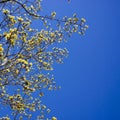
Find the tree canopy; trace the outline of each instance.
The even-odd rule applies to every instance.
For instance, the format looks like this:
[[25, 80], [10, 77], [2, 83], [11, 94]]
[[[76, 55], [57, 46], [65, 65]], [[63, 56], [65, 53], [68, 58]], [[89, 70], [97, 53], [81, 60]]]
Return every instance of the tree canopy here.
[[[56, 12], [54, 11], [49, 15], [42, 15], [42, 0], [0, 0], [0, 107], [5, 109], [9, 108], [10, 112], [7, 114], [2, 116], [1, 120], [18, 120], [31, 119], [33, 120], [32, 115], [35, 111], [38, 115], [33, 119], [42, 120], [57, 120], [56, 116], [51, 118], [46, 117], [46, 114], [50, 112], [50, 109], [45, 106], [42, 101], [42, 97], [44, 96], [44, 90], [56, 90], [61, 87], [57, 86], [53, 76], [49, 72], [53, 70], [53, 63], [63, 63], [63, 58], [68, 56], [68, 50], [65, 48], [60, 48], [56, 45], [66, 42], [69, 37], [74, 33], [79, 33], [77, 34], [83, 35], [88, 27], [84, 18], [79, 19], [75, 13], [70, 17], [65, 16], [60, 19], [56, 17]], [[35, 27], [36, 21], [41, 25]]]

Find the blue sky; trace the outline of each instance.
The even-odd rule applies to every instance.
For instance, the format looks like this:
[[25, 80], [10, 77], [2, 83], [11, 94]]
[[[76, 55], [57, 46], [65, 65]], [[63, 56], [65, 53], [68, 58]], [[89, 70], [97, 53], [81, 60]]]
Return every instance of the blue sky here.
[[78, 17], [82, 17], [86, 18], [89, 28], [87, 31], [85, 36], [80, 36], [76, 34], [73, 35], [68, 42], [63, 45], [68, 48], [69, 52], [69, 57], [66, 59], [64, 59], [64, 63], [61, 65], [54, 65], [55, 68], [53, 72], [55, 78], [58, 85], [61, 85], [62, 88], [58, 91], [46, 92], [43, 101], [52, 111], [50, 115], [51, 116], [55, 115], [59, 120], [120, 120], [120, 46], [119, 48], [120, 43], [119, 38], [120, 38], [120, 34], [119, 30], [120, 26], [119, 22], [120, 20], [120, 16], [119, 12], [120, 10], [119, 6], [120, 4], [119, 0], [71, 0], [70, 4], [67, 3], [67, 0], [43, 0], [43, 14], [49, 14], [53, 11], [57, 11], [57, 17], [61, 18], [66, 15], [70, 17], [73, 13], [77, 13]]
[[84, 37], [80, 37], [77, 35], [73, 35], [69, 41], [65, 46], [68, 48], [70, 53], [68, 58], [64, 60], [64, 64], [54, 66], [56, 67], [54, 73], [57, 83], [63, 87], [60, 91], [50, 92], [50, 94], [46, 93], [46, 98], [44, 98], [47, 105], [53, 109], [52, 114], [55, 114], [58, 118], [58, 120], [120, 120], [120, 49], [119, 44], [120, 46], [120, 39], [119, 41], [120, 35], [119, 31], [120, 23], [119, 25], [120, 17], [119, 11], [120, 11], [119, 5], [120, 5], [119, 0], [71, 0], [71, 4], [67, 4], [66, 0], [56, 1], [57, 0], [48, 1], [46, 0], [42, 2], [44, 6], [42, 11], [50, 13], [54, 9], [57, 13], [57, 17], [61, 17], [65, 15], [71, 16], [75, 11], [79, 17], [85, 17], [87, 20], [87, 24], [89, 24], [89, 28]]

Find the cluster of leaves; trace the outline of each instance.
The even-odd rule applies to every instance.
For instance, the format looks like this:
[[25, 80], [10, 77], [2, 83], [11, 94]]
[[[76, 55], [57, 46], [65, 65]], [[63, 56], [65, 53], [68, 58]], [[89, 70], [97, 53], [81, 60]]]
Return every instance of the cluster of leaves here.
[[[47, 72], [53, 70], [53, 62], [61, 63], [63, 62], [63, 58], [68, 56], [68, 52], [66, 48], [62, 48], [54, 47], [63, 42], [75, 32], [82, 36], [88, 27], [85, 23], [87, 21], [83, 18], [79, 19], [75, 13], [71, 18], [65, 16], [61, 19], [56, 19], [56, 12], [54, 11], [49, 15], [41, 15], [41, 0], [0, 0], [0, 12], [1, 10], [0, 17], [0, 105], [4, 107], [6, 106], [11, 109], [11, 113], [9, 112], [7, 116], [3, 116], [0, 120], [24, 120], [27, 116], [27, 119], [33, 119], [32, 116], [33, 112], [39, 113], [34, 119], [41, 120], [57, 120], [57, 117], [47, 118], [46, 114], [50, 112], [50, 109], [45, 106], [41, 101], [44, 94], [44, 89], [55, 90], [59, 89], [59, 86], [56, 86], [56, 82], [54, 81], [54, 77]], [[37, 21], [44, 26], [39, 30], [32, 27]], [[49, 24], [53, 23], [55, 27]]]

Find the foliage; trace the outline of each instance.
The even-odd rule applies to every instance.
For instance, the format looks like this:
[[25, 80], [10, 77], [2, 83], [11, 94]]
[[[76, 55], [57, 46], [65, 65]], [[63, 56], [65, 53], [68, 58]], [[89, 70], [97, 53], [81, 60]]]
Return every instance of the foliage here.
[[[57, 120], [57, 118], [53, 117], [49, 119], [45, 115], [50, 112], [50, 109], [45, 106], [41, 101], [44, 94], [44, 89], [51, 90], [55, 90], [59, 89], [59, 86], [56, 86], [56, 82], [54, 81], [54, 77], [47, 72], [53, 70], [53, 62], [61, 63], [63, 62], [63, 58], [67, 56], [68, 52], [66, 48], [61, 48], [55, 47], [59, 44], [67, 40], [73, 33], [80, 33], [78, 34], [83, 35], [85, 31], [88, 27], [85, 23], [87, 21], [83, 18], [79, 19], [75, 13], [71, 18], [65, 16], [61, 19], [56, 19], [56, 12], [54, 11], [49, 15], [42, 15], [41, 8], [41, 0], [0, 0], [0, 59], [0, 104], [3, 109], [9, 108], [11, 112], [8, 113], [8, 115], [2, 117], [0, 120], [16, 120], [33, 119], [31, 115], [35, 112], [39, 114], [36, 117], [37, 120]], [[40, 26], [34, 28], [36, 22], [39, 22]]]

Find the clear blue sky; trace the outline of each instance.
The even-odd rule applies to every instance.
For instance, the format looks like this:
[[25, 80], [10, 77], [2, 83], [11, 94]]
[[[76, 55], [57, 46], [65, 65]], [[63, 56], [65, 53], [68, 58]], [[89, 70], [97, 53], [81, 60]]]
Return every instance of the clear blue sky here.
[[54, 115], [60, 120], [120, 120], [120, 29], [120, 13], [119, 15], [120, 7], [120, 0], [71, 0], [70, 4], [67, 3], [67, 0], [43, 0], [43, 13], [49, 14], [53, 11], [57, 11], [57, 17], [61, 18], [66, 15], [70, 17], [75, 11], [79, 17], [83, 17], [87, 19], [87, 24], [89, 25], [89, 29], [87, 31], [85, 36], [81, 37], [77, 35], [73, 35], [69, 41], [63, 46], [67, 47], [70, 53], [68, 58], [64, 60], [64, 64], [60, 65], [55, 65], [55, 69], [53, 73], [58, 84], [62, 86], [62, 90], [50, 92], [45, 93], [45, 97], [43, 99], [45, 104], [52, 109], [50, 116]]
[[67, 4], [66, 0], [56, 1], [58, 0], [44, 0], [43, 5], [44, 3], [44, 9], [43, 7], [44, 12], [49, 12], [55, 9], [59, 18], [65, 15], [71, 16], [75, 11], [79, 17], [85, 17], [90, 27], [89, 28], [84, 37], [79, 37], [78, 35], [74, 35], [66, 45], [70, 53], [68, 58], [64, 60], [64, 64], [54, 66], [56, 67], [54, 72], [56, 80], [62, 87], [61, 91], [52, 92], [49, 94], [46, 93], [46, 98], [44, 98], [47, 105], [51, 107], [53, 111], [52, 114], [55, 114], [58, 118], [58, 120], [120, 120], [120, 29], [120, 13], [119, 15], [120, 8], [120, 4], [119, 0], [71, 0], [71, 4]]

